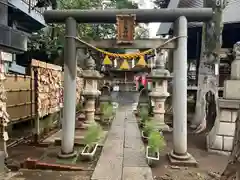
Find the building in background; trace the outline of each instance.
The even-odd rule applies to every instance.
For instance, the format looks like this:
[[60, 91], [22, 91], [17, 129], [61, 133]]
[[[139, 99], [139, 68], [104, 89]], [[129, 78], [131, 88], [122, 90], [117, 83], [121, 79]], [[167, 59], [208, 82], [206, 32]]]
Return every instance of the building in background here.
[[[231, 49], [236, 42], [240, 41], [240, 36], [239, 32], [240, 28], [240, 16], [236, 16], [240, 7], [240, 0], [228, 0], [228, 3], [223, 12], [223, 16], [224, 28], [222, 34], [222, 48], [221, 52], [226, 50]], [[194, 71], [198, 71], [200, 56], [201, 51], [202, 31], [202, 23], [188, 23], [188, 60], [189, 64], [194, 63], [196, 67]], [[203, 8], [203, 0], [157, 0], [160, 1], [166, 1], [166, 6], [161, 8]], [[230, 75], [230, 69], [231, 61], [227, 58], [221, 58], [221, 63], [219, 69], [220, 78], [219, 79], [219, 86], [222, 87], [225, 79], [227, 79]], [[162, 35], [171, 34], [172, 32], [172, 23], [162, 23], [159, 27], [157, 34], [158, 36]], [[190, 75], [194, 75], [193, 71], [191, 71]], [[191, 77], [196, 77], [197, 72], [195, 72], [195, 75]], [[197, 84], [196, 80], [194, 84]]]
[[[222, 48], [232, 48], [235, 43], [240, 40], [240, 36], [239, 32], [240, 28], [240, 16], [237, 16], [238, 11], [240, 8], [240, 1], [238, 0], [228, 0], [228, 4], [226, 8], [224, 9], [223, 16], [224, 27], [223, 32], [223, 43]], [[200, 53], [201, 43], [202, 23], [188, 23], [188, 59], [199, 59]], [[164, 7], [167, 8], [199, 8], [203, 7], [203, 0], [165, 0], [168, 4]], [[171, 33], [172, 23], [162, 23], [159, 27], [157, 34], [158, 35], [160, 35], [169, 34], [169, 30]]]
[[[145, 24], [141, 23], [141, 26], [146, 29], [147, 29], [148, 32], [148, 36], [151, 38], [155, 38], [156, 36], [156, 32], [158, 27], [160, 23], [151, 23]], [[140, 9], [154, 9], [155, 7], [154, 1], [156, 0], [132, 0], [133, 2], [138, 3], [139, 10]]]
[[[27, 51], [27, 44], [28, 38], [32, 33], [37, 31], [46, 26], [44, 19], [42, 14], [46, 7], [39, 8], [35, 7], [39, 0], [0, 0], [0, 49], [2, 57], [5, 62], [5, 69], [7, 73], [9, 70], [23, 74], [22, 73], [24, 72], [23, 68], [19, 66], [14, 62], [16, 58], [16, 54], [20, 54]], [[43, 2], [49, 2], [51, 1], [45, 0]]]

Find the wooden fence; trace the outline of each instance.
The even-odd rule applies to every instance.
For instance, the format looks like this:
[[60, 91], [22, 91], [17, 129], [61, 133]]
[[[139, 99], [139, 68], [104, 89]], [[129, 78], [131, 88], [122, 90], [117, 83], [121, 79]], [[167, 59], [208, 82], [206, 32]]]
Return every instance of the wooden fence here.
[[[40, 118], [45, 116], [59, 111], [63, 104], [63, 76], [62, 67], [51, 64], [35, 60], [32, 60], [29, 76], [18, 75], [10, 74], [6, 74], [6, 79], [3, 83], [6, 93], [7, 98], [6, 102], [8, 115], [9, 113], [10, 124], [12, 124], [31, 119], [33, 119], [36, 117]], [[78, 104], [80, 100], [80, 95], [82, 91], [83, 85], [83, 78], [77, 77], [76, 103]]]
[[31, 80], [31, 76], [27, 76], [17, 75], [6, 74], [6, 79], [3, 84], [4, 84], [5, 89], [7, 98], [6, 103], [7, 107], [7, 111], [10, 117], [9, 116], [10, 122], [10, 124], [18, 122], [22, 120], [25, 120], [33, 118], [34, 114], [35, 103], [34, 102], [34, 88], [33, 84]]

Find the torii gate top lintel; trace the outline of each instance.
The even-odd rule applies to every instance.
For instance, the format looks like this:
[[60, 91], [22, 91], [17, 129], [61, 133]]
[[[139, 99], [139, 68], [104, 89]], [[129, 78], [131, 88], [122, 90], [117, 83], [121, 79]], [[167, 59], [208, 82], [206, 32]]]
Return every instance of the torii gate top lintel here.
[[189, 22], [203, 22], [211, 20], [213, 15], [213, 11], [212, 8], [177, 8], [175, 9], [127, 9], [93, 10], [48, 10], [44, 12], [44, 18], [47, 23], [65, 23], [66, 19], [70, 17], [74, 18], [78, 23], [116, 23], [116, 15], [132, 14], [136, 14], [136, 22], [140, 23], [161, 22], [173, 22], [181, 16], [185, 16]]

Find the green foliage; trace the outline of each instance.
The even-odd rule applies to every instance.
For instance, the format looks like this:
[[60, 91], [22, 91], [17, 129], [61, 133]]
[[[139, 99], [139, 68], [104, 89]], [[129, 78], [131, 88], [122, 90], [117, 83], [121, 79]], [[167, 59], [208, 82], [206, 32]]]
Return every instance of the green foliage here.
[[155, 125], [153, 121], [149, 120], [147, 120], [144, 125], [144, 129], [143, 130], [146, 135], [148, 135], [155, 130]]
[[140, 110], [140, 114], [139, 112], [141, 123], [143, 123], [144, 124], [149, 118], [148, 114], [149, 115], [148, 109], [145, 107], [141, 107]]
[[[61, 52], [59, 51], [61, 50], [63, 46], [63, 42], [64, 36], [59, 36], [61, 35], [56, 36], [52, 36], [51, 32], [52, 34], [53, 27], [48, 27], [44, 29], [42, 29], [40, 30], [31, 36], [28, 40], [28, 51], [38, 51], [47, 53], [50, 57], [51, 54], [58, 54], [58, 56]], [[58, 30], [58, 26], [54, 29]]]
[[76, 107], [76, 112], [80, 111], [83, 107], [82, 103], [78, 103]]
[[150, 147], [149, 149], [150, 153], [155, 153], [160, 151], [164, 149], [162, 148], [164, 148], [166, 144], [164, 138], [163, 134], [162, 136], [158, 131], [152, 131], [150, 134], [148, 141], [148, 146]]
[[106, 103], [100, 103], [100, 112], [103, 113], [105, 108], [108, 104], [108, 102], [104, 102]]
[[[44, 53], [46, 52], [49, 56], [50, 59], [51, 55], [56, 55], [60, 56], [61, 50], [63, 46], [64, 42], [65, 24], [55, 24], [39, 31], [29, 38], [28, 45], [28, 51], [40, 51]], [[114, 24], [79, 24], [77, 27], [77, 36], [84, 39], [95, 39], [93, 40], [104, 38], [114, 38], [116, 32]], [[102, 9], [104, 0], [58, 0], [58, 9]], [[104, 8], [123, 9], [123, 8], [130, 9], [134, 9], [138, 8], [137, 4], [131, 2], [127, 0], [111, 0], [110, 3], [107, 3]]]
[[111, 0], [113, 8], [114, 7], [116, 7], [116, 9], [136, 9], [138, 8], [138, 4], [128, 0]]
[[103, 119], [108, 119], [112, 117], [113, 115], [113, 105], [110, 103], [104, 103], [100, 105], [100, 110], [103, 116]]
[[90, 147], [91, 147], [98, 142], [98, 141], [101, 137], [102, 133], [102, 129], [101, 126], [95, 123], [94, 123], [89, 127], [88, 128], [88, 129], [84, 137], [84, 143]]

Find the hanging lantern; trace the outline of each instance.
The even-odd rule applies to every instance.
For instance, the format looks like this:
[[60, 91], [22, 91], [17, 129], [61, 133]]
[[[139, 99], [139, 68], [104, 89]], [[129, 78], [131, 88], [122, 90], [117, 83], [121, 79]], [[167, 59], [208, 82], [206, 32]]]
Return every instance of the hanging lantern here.
[[143, 55], [141, 56], [140, 57], [140, 58], [137, 64], [135, 65], [138, 66], [146, 66], [147, 64], [145, 60]]
[[125, 69], [129, 70], [127, 69], [130, 69], [129, 65], [126, 59], [125, 59], [121, 65], [120, 68], [121, 70]]
[[103, 65], [112, 65], [112, 61], [110, 59], [108, 55], [106, 55], [103, 61]]

